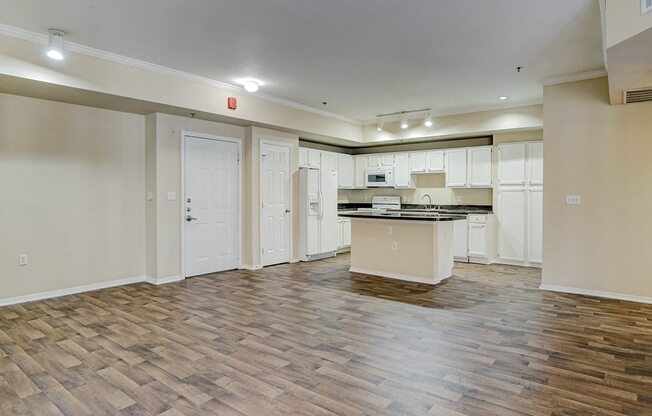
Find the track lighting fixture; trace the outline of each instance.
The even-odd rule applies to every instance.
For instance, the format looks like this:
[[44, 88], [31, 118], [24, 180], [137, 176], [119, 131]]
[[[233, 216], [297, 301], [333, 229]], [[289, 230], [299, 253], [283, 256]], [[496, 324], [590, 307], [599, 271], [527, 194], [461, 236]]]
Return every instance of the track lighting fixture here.
[[401, 129], [407, 129], [409, 125], [408, 124], [408, 119], [406, 114], [403, 114], [401, 118], [401, 120], [400, 125]]
[[377, 125], [377, 129], [378, 131], [382, 131], [384, 127], [384, 120], [381, 118], [379, 118]]
[[427, 113], [424, 120], [424, 126], [429, 127], [431, 127], [433, 124], [431, 113]]

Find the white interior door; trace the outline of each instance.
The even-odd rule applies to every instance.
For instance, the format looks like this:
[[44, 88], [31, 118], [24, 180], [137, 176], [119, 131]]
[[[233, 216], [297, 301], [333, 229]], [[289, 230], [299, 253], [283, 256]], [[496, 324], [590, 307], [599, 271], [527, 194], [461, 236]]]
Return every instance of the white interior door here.
[[191, 137], [185, 137], [185, 170], [184, 175], [185, 201], [184, 205], [185, 223], [185, 272], [188, 277], [238, 268], [239, 247], [238, 228], [239, 160], [239, 143]]
[[290, 262], [290, 209], [291, 205], [290, 196], [290, 174], [289, 147], [267, 143], [261, 143], [261, 150], [262, 159], [261, 168], [261, 262], [262, 266]]

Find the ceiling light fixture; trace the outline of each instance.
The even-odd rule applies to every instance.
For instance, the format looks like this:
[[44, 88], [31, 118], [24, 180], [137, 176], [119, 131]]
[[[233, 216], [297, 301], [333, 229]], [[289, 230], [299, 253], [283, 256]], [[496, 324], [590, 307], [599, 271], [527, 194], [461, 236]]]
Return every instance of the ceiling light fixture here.
[[400, 125], [401, 129], [407, 129], [408, 127], [408, 119], [406, 114], [404, 114], [401, 118], [401, 120]]
[[497, 98], [500, 100], [506, 100], [510, 98], [507, 96], [501, 96]]
[[384, 120], [381, 118], [379, 118], [377, 126], [377, 130], [380, 131], [382, 131], [384, 127]]
[[248, 92], [252, 92], [250, 93], [257, 92], [259, 89], [259, 84], [257, 81], [253, 80], [245, 80], [243, 83], [244, 89]]
[[64, 41], [63, 37], [66, 32], [56, 29], [49, 29], [50, 36], [48, 46], [46, 52], [48, 57], [54, 60], [64, 60]]
[[431, 113], [427, 113], [424, 120], [424, 126], [429, 127], [431, 127], [433, 124], [432, 117]]

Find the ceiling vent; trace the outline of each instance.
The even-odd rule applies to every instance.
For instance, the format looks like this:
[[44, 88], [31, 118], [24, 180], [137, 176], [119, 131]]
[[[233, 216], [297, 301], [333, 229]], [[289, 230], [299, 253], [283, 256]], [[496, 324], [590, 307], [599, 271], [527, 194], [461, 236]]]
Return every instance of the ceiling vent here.
[[632, 89], [623, 91], [623, 98], [624, 104], [628, 104], [632, 103], [652, 101], [652, 87], [646, 87], [644, 88]]

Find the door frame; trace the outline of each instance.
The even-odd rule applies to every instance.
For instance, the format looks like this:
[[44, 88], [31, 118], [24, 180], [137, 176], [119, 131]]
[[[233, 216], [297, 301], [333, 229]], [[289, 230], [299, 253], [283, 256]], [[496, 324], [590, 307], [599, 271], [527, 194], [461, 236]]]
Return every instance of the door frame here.
[[270, 139], [260, 139], [259, 144], [259, 165], [258, 186], [259, 190], [258, 194], [259, 200], [258, 208], [259, 216], [259, 248], [258, 252], [260, 257], [259, 265], [264, 268], [263, 261], [262, 247], [263, 239], [262, 233], [263, 225], [263, 205], [262, 207], [263, 191], [261, 185], [263, 181], [263, 145], [266, 144], [274, 145], [288, 148], [289, 162], [289, 168], [288, 172], [289, 178], [289, 193], [290, 219], [289, 223], [290, 227], [289, 234], [289, 255], [288, 262], [294, 262], [294, 223], [294, 218], [295, 218], [293, 193], [294, 181], [292, 167], [292, 146], [290, 143], [282, 141]]
[[243, 244], [242, 232], [243, 228], [243, 216], [242, 207], [244, 166], [243, 165], [243, 140], [238, 138], [208, 134], [182, 130], [181, 133], [181, 170], [180, 202], [181, 236], [181, 278], [186, 279], [186, 248], [185, 197], [185, 168], [186, 170], [185, 147], [187, 138], [194, 138], [234, 143], [238, 144], [238, 166], [237, 170], [238, 174], [237, 195], [237, 231], [236, 235], [237, 245], [237, 266], [239, 270], [243, 268], [242, 260]]

